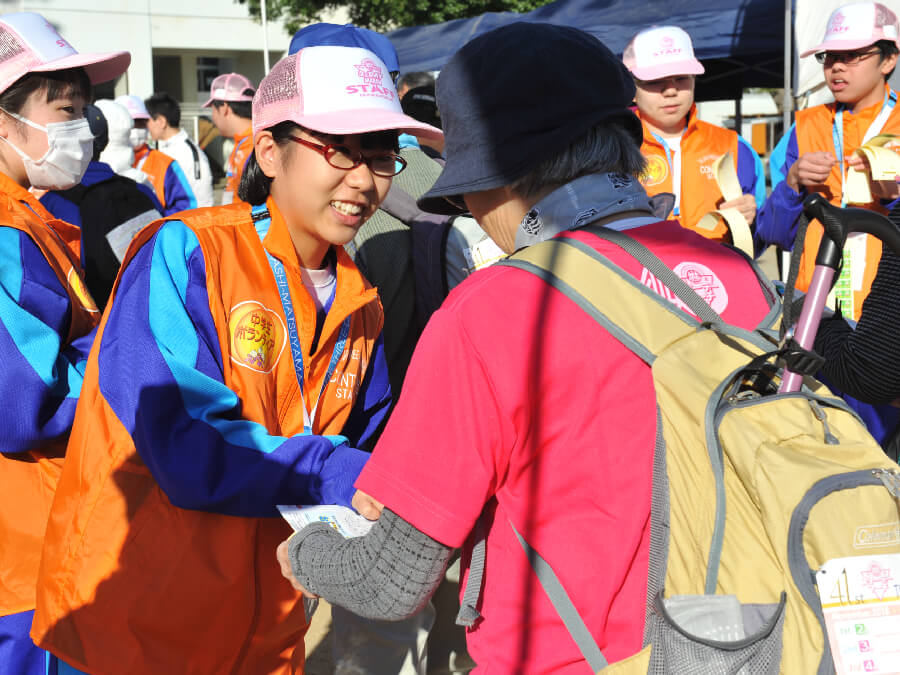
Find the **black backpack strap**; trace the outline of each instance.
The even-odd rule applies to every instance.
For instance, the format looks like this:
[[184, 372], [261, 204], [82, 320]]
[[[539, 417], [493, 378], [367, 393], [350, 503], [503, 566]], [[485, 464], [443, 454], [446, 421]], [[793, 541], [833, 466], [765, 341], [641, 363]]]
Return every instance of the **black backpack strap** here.
[[199, 155], [199, 151], [194, 142], [188, 136], [186, 140], [188, 146], [191, 150], [193, 158], [194, 170], [194, 176], [195, 180], [199, 180], [201, 176], [201, 167]]

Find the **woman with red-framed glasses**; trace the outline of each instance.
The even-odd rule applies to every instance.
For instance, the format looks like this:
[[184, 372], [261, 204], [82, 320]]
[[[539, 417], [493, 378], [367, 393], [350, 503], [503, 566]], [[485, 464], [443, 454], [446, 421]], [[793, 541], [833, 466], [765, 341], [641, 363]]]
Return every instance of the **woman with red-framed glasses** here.
[[292, 530], [278, 515], [276, 505], [351, 504], [354, 482], [369, 454], [363, 450], [387, 413], [391, 399], [381, 333], [383, 317], [379, 299], [342, 248], [378, 207], [405, 162], [397, 155], [399, 131], [440, 136], [439, 131], [403, 115], [389, 72], [371, 51], [348, 47], [310, 47], [280, 61], [260, 84], [253, 101], [253, 149], [239, 187], [240, 203], [186, 212], [143, 230], [129, 249], [89, 367], [63, 482], [65, 487], [51, 517], [35, 632], [45, 644], [71, 665], [89, 672], [297, 673], [303, 670], [306, 617], [301, 595], [284, 582], [271, 553]]

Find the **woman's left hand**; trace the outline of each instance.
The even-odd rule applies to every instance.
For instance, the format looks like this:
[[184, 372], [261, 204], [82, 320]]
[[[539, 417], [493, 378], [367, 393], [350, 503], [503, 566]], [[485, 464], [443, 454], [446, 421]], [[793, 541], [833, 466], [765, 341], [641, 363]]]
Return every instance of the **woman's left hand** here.
[[733, 208], [739, 211], [748, 224], [752, 223], [755, 217], [757, 209], [756, 201], [753, 195], [749, 194], [744, 194], [739, 198], [721, 203], [717, 208], [720, 210], [728, 208]]
[[288, 551], [290, 538], [281, 543], [276, 550], [276, 556], [280, 566], [282, 575], [289, 581], [294, 588], [302, 593], [305, 597], [313, 599], [320, 597], [309, 591], [298, 582], [293, 574]]

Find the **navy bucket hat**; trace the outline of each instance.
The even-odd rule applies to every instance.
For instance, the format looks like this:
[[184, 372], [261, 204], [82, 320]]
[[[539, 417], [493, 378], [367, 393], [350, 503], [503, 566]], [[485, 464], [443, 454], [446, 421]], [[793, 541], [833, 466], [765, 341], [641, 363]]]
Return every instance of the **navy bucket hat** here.
[[448, 62], [437, 79], [436, 94], [444, 130], [446, 166], [432, 188], [417, 202], [423, 210], [448, 215], [465, 211], [458, 205], [461, 195], [507, 185], [528, 173], [537, 163], [559, 152], [602, 120], [622, 119], [640, 145], [642, 134], [640, 122], [630, 109], [636, 89], [631, 75], [619, 59], [595, 37], [577, 29], [547, 24], [518, 22], [487, 32], [463, 46]]

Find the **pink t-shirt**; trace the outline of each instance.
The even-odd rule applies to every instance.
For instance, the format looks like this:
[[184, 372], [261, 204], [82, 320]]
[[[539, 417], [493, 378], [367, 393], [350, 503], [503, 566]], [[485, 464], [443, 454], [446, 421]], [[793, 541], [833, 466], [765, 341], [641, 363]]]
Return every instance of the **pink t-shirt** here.
[[[656, 410], [650, 369], [569, 299], [526, 271], [500, 266], [477, 273], [457, 288], [430, 321], [416, 349], [397, 408], [356, 485], [436, 540], [453, 547], [465, 546], [463, 564], [467, 569], [473, 529], [483, 509], [488, 513], [485, 578], [480, 610], [484, 618], [468, 635], [469, 651], [483, 673], [586, 673], [586, 664], [543, 591], [510, 527], [509, 520], [555, 571], [605, 655], [613, 663], [641, 648], [646, 598], [653, 449], [656, 435]], [[752, 269], [736, 253], [669, 222], [628, 230], [707, 298], [725, 320], [748, 329], [758, 326], [769, 309]], [[655, 286], [654, 277], [619, 248], [577, 230], [562, 234], [588, 242], [647, 285]]]

